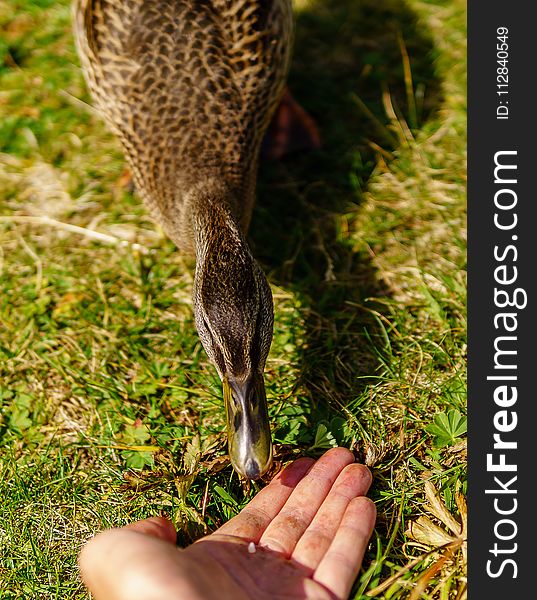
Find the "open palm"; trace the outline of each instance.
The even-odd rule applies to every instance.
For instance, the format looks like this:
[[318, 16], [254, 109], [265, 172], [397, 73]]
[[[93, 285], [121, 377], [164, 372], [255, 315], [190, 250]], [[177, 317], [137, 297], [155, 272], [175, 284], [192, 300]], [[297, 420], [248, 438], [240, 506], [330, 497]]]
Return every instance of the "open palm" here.
[[111, 530], [100, 534], [85, 546], [80, 555], [80, 565], [83, 579], [97, 600], [118, 600], [237, 599], [346, 599], [359, 569], [375, 520], [374, 504], [364, 496], [371, 482], [371, 475], [365, 466], [354, 464], [353, 455], [342, 447], [329, 451], [316, 462], [305, 458], [297, 460], [285, 469], [249, 503], [245, 509], [216, 532], [183, 549], [175, 547], [175, 531], [169, 521], [161, 518], [148, 519], [121, 529]]

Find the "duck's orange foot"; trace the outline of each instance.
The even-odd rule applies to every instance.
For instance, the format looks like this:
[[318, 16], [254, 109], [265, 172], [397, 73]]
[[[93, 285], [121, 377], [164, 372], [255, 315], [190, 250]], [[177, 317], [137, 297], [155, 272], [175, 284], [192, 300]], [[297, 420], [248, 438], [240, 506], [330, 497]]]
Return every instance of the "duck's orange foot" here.
[[135, 186], [131, 171], [128, 167], [125, 167], [122, 173], [115, 183], [115, 187], [119, 190], [134, 193], [135, 189]]
[[286, 87], [281, 101], [274, 115], [262, 145], [262, 153], [264, 157], [277, 160], [290, 153], [303, 150], [317, 149], [321, 147], [321, 138], [316, 124], [312, 117], [304, 110], [293, 97]]

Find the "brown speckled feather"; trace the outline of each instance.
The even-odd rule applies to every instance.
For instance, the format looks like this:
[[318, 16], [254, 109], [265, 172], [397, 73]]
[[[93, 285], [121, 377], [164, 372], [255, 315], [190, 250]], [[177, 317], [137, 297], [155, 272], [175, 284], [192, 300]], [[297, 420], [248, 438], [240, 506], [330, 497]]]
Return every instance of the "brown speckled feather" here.
[[194, 238], [185, 198], [190, 190], [213, 180], [226, 189], [232, 212], [244, 231], [248, 228], [252, 209], [260, 143], [283, 89], [289, 58], [292, 18], [289, 0], [75, 0], [75, 30], [78, 48], [87, 80], [97, 105], [122, 142], [139, 192], [155, 217], [178, 246], [187, 251], [194, 251]]

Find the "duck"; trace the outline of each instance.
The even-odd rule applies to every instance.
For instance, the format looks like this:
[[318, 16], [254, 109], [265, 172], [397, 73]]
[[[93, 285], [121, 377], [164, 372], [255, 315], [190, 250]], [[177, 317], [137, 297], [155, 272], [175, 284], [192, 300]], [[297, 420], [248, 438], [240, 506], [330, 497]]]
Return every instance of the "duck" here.
[[261, 142], [284, 92], [292, 45], [293, 21], [291, 0], [74, 0], [73, 7], [74, 36], [83, 72], [95, 105], [121, 143], [136, 189], [150, 213], [181, 252], [195, 256], [193, 287], [194, 320], [203, 348], [221, 379], [227, 426], [228, 455], [237, 474], [252, 481], [264, 475], [271, 466], [273, 452], [264, 379], [265, 366], [272, 340], [274, 314], [272, 293], [266, 276], [246, 242], [254, 204]]

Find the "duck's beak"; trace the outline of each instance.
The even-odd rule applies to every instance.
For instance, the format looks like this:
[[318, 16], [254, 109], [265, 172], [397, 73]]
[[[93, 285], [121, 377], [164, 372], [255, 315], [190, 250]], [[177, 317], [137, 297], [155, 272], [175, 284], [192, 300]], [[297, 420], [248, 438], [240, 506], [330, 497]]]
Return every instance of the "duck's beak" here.
[[233, 467], [239, 474], [248, 479], [257, 479], [268, 470], [272, 462], [272, 447], [265, 389], [262, 374], [253, 374], [243, 381], [232, 380], [225, 377], [223, 381], [223, 390], [227, 416], [228, 450]]

